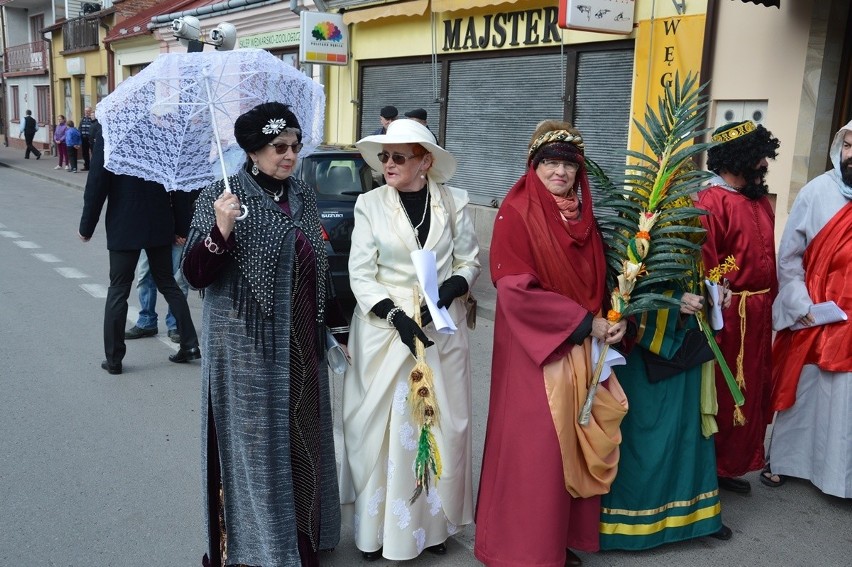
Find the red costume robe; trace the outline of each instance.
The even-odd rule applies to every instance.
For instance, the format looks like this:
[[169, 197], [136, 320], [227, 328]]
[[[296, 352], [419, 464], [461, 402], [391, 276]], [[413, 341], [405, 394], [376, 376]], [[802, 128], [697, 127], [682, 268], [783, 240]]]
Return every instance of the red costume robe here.
[[718, 404], [717, 420], [719, 431], [715, 436], [718, 477], [736, 477], [764, 467], [764, 443], [766, 428], [772, 419], [770, 399], [772, 389], [771, 358], [772, 324], [772, 305], [778, 289], [774, 238], [774, 213], [766, 196], [752, 200], [735, 191], [719, 186], [712, 186], [698, 193], [697, 206], [710, 212], [700, 220], [708, 233], [702, 251], [706, 271], [719, 266], [728, 256], [733, 256], [739, 269], [725, 275], [730, 281], [733, 294], [731, 306], [723, 311], [724, 327], [715, 337], [728, 364], [739, 381], [745, 381], [740, 386], [746, 399], [742, 409], [747, 422], [741, 426], [734, 426], [734, 402], [721, 371], [716, 369]]
[[[491, 270], [497, 293], [490, 403], [477, 510], [475, 556], [488, 566], [513, 566], [564, 567], [567, 548], [597, 551], [600, 497], [574, 498], [566, 488], [567, 469], [583, 460], [572, 445], [567, 452], [562, 437], [570, 434], [577, 422], [573, 417], [558, 419], [553, 411], [554, 395], [544, 377], [554, 365], [562, 364], [585, 377], [592, 373], [586, 362], [589, 339], [575, 345], [567, 340], [591, 313], [599, 312], [604, 291], [605, 264], [602, 243], [589, 205], [585, 205], [582, 220], [569, 226], [563, 222], [553, 200], [531, 170], [513, 187], [500, 209], [495, 223], [491, 251]], [[601, 388], [595, 402], [620, 389], [613, 377]], [[578, 408], [586, 397], [581, 393], [570, 401]], [[606, 481], [596, 485], [597, 495], [609, 489]], [[582, 202], [592, 203], [586, 186]], [[610, 457], [618, 461], [617, 441]], [[532, 203], [526, 202], [530, 192], [537, 194]], [[618, 423], [624, 415], [624, 401]]]

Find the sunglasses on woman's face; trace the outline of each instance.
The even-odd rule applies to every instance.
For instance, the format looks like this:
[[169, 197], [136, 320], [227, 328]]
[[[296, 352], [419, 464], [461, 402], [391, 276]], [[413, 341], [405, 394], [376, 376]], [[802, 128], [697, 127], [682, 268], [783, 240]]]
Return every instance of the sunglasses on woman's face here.
[[398, 165], [402, 165], [409, 159], [422, 156], [417, 154], [407, 155], [396, 153], [391, 154], [387, 151], [383, 151], [377, 154], [377, 155], [381, 163], [387, 163], [389, 159], [394, 163]]
[[303, 143], [295, 143], [291, 144], [283, 143], [274, 144], [270, 143], [267, 145], [274, 148], [277, 154], [284, 155], [287, 151], [287, 149], [292, 149], [294, 154], [298, 154], [303, 147]]

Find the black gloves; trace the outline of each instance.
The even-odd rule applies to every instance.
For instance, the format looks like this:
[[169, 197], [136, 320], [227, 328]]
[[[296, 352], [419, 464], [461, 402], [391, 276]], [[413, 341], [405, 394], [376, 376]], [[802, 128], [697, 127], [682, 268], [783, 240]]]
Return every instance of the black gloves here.
[[418, 339], [427, 347], [431, 346], [434, 344], [425, 334], [420, 326], [401, 309], [393, 315], [391, 322], [398, 332], [402, 341], [409, 349], [413, 355], [416, 355], [414, 338]]
[[[402, 310], [400, 309], [392, 316], [391, 323], [398, 332], [402, 341], [409, 349], [414, 356], [415, 354], [415, 337], [420, 339], [423, 344], [427, 347], [432, 346], [434, 343], [428, 339], [420, 326]], [[392, 300], [388, 298], [377, 303], [371, 310], [374, 314], [383, 319], [386, 319], [389, 313], [396, 307]]]
[[453, 300], [467, 293], [469, 287], [465, 278], [459, 275], [453, 275], [441, 284], [438, 291], [439, 297], [437, 304], [438, 308], [451, 306]]

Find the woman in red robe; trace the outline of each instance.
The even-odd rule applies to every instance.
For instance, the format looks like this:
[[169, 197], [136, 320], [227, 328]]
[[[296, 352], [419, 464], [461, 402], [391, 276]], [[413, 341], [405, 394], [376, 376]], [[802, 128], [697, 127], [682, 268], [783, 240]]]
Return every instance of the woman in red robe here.
[[497, 292], [490, 404], [477, 510], [475, 556], [488, 566], [519, 566], [560, 567], [582, 563], [569, 548], [592, 552], [598, 550], [599, 495], [607, 491], [614, 477], [618, 456], [619, 424], [626, 411], [626, 399], [613, 375], [597, 393], [590, 426], [577, 426], [577, 413], [584, 402], [591, 370], [591, 336], [610, 344], [621, 341], [626, 323], [611, 324], [600, 316], [605, 289], [605, 262], [602, 240], [593, 215], [581, 135], [566, 122], [548, 121], [540, 123], [530, 142], [527, 171], [509, 192], [498, 213], [491, 246], [491, 273]]

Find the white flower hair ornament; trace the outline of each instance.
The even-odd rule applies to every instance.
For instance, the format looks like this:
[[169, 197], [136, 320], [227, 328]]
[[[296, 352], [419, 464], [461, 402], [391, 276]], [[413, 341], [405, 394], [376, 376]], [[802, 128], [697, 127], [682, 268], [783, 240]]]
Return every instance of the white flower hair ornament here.
[[287, 126], [286, 120], [282, 118], [275, 119], [270, 119], [266, 125], [262, 129], [262, 133], [267, 135], [272, 134], [276, 135], [283, 131]]

